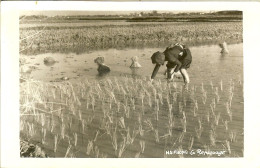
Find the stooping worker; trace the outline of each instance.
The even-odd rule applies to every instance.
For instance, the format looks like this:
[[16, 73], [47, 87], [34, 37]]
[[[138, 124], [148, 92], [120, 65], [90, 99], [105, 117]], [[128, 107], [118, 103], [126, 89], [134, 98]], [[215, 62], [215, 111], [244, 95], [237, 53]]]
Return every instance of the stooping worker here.
[[154, 79], [161, 65], [164, 65], [164, 62], [168, 61], [167, 62], [166, 66], [167, 68], [167, 77], [168, 81], [172, 81], [175, 74], [176, 73], [180, 70], [184, 80], [184, 83], [187, 84], [190, 82], [188, 72], [187, 74], [187, 69], [189, 68], [192, 61], [192, 57], [191, 53], [189, 49], [183, 45], [176, 43], [176, 44], [166, 48], [166, 50], [162, 53], [158, 51], [153, 54], [151, 58], [152, 59], [152, 63], [156, 65], [154, 69], [151, 78], [151, 82]]

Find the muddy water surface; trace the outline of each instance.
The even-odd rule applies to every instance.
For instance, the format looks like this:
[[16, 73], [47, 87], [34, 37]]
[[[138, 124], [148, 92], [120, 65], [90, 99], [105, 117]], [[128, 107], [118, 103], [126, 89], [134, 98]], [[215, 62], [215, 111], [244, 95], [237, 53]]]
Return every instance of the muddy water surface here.
[[[72, 81], [86, 79], [92, 80], [95, 79], [101, 79], [108, 76], [135, 76], [133, 77], [140, 76], [149, 77], [153, 70], [154, 66], [151, 62], [150, 58], [153, 53], [157, 51], [164, 51], [165, 48], [146, 48], [142, 49], [124, 49], [122, 50], [114, 49], [95, 51], [78, 55], [74, 53], [63, 54], [59, 53], [49, 53], [31, 56], [21, 55], [22, 58], [25, 58], [28, 66], [34, 66], [36, 69], [32, 71], [31, 76], [33, 79], [45, 81], [54, 81], [63, 77], [67, 77]], [[224, 80], [234, 76], [242, 79], [243, 71], [243, 44], [233, 44], [228, 46], [230, 54], [224, 55], [220, 54], [221, 48], [217, 45], [190, 47], [193, 58], [192, 64], [188, 72], [189, 72], [192, 83], [196, 84], [203, 82], [207, 82], [222, 79]], [[105, 58], [105, 64], [111, 68], [111, 72], [107, 75], [102, 77], [98, 76], [97, 66], [94, 62], [94, 59], [101, 56]], [[131, 58], [138, 55], [139, 61], [143, 68], [135, 69], [130, 69]], [[45, 65], [43, 60], [47, 57], [53, 57], [57, 62], [52, 65]], [[160, 70], [156, 78], [159, 79], [164, 79], [163, 73], [166, 68], [165, 66], [160, 68]]]

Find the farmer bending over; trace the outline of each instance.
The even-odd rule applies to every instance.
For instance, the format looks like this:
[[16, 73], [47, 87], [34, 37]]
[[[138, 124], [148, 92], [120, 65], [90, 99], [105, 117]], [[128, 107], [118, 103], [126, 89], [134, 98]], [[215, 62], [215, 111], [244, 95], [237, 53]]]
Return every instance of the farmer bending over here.
[[183, 45], [177, 43], [174, 45], [166, 48], [166, 49], [163, 53], [159, 52], [159, 51], [153, 54], [151, 58], [152, 59], [152, 63], [156, 65], [154, 69], [151, 78], [151, 80], [152, 82], [157, 73], [161, 65], [164, 65], [164, 62], [167, 61], [166, 68], [167, 66], [167, 77], [168, 81], [172, 81], [175, 73], [179, 71], [179, 69], [184, 79], [184, 83], [187, 84], [190, 82], [189, 77], [189, 76], [186, 70], [189, 68], [192, 61], [192, 58], [190, 50]]

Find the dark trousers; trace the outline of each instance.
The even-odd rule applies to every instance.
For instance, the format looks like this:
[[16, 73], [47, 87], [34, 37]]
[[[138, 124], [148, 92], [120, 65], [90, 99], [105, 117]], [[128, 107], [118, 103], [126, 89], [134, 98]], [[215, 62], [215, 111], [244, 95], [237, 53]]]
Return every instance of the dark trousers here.
[[169, 63], [169, 61], [166, 65], [167, 69], [167, 78], [170, 79], [171, 78], [171, 74], [173, 73], [171, 73], [177, 64], [173, 63]]

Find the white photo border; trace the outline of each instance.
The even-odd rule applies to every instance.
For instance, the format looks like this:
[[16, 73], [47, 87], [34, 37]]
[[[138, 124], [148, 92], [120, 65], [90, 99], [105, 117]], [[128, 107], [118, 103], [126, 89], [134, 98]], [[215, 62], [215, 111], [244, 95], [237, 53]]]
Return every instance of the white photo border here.
[[[69, 167], [147, 167], [163, 167], [167, 166], [176, 167], [234, 167], [242, 167], [259, 168], [260, 148], [259, 124], [258, 119], [260, 119], [259, 87], [260, 82], [258, 72], [257, 74], [259, 64], [260, 24], [259, 20], [260, 12], [260, 2], [98, 2], [54, 1], [37, 1], [9, 2], [5, 1], [1, 3], [1, 148], [1, 167], [23, 167], [27, 168], [32, 167], [60, 167], [64, 168]], [[51, 158], [46, 159], [28, 158], [20, 158], [19, 151], [20, 147], [19, 142], [19, 56], [19, 12], [26, 10], [37, 11], [42, 10], [46, 11], [53, 10], [78, 10], [83, 11], [87, 10], [92, 11], [127, 11], [146, 10], [191, 11], [195, 9], [203, 11], [214, 10], [239, 10], [243, 11], [243, 22], [244, 80], [244, 158], [210, 158], [204, 159], [200, 158], [192, 159], [185, 158], [163, 159], [159, 158], [131, 159], [132, 158], [124, 159], [103, 159], [75, 158], [71, 159]]]

